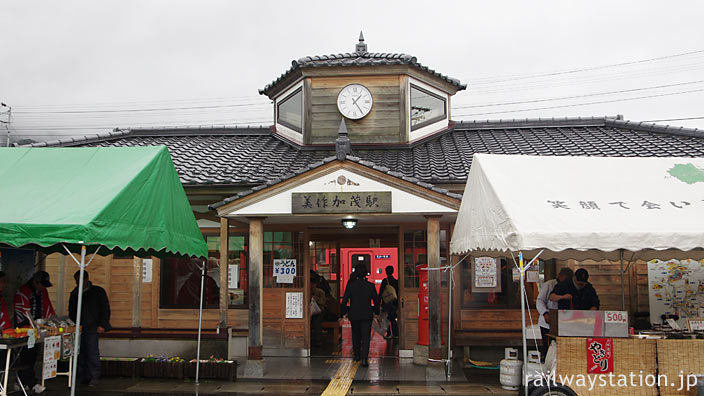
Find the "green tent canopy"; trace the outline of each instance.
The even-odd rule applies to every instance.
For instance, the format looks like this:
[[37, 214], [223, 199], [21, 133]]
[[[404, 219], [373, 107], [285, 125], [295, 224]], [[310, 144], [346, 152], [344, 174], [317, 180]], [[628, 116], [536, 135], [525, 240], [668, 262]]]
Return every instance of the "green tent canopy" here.
[[35, 248], [44, 252], [65, 252], [63, 245], [76, 253], [83, 244], [89, 252], [99, 249], [98, 254], [106, 255], [111, 253], [160, 256], [171, 255], [198, 257], [207, 257], [208, 250], [166, 147], [92, 147], [70, 148], [0, 148], [0, 246]]

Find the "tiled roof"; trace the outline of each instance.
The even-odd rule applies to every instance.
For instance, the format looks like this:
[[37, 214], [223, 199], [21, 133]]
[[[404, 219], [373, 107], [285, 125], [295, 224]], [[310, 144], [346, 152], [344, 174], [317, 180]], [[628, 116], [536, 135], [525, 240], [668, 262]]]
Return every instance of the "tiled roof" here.
[[[423, 183], [465, 183], [474, 153], [635, 157], [662, 156], [691, 157], [704, 157], [704, 131], [625, 121], [609, 118], [574, 118], [570, 119], [549, 119], [482, 121], [457, 123], [447, 131], [411, 145], [392, 146], [355, 146], [351, 135], [353, 155], [380, 167], [386, 168], [395, 175], [414, 178]], [[131, 146], [164, 145], [168, 147], [183, 185], [235, 185], [247, 188], [285, 177], [336, 155], [333, 141], [329, 146], [301, 147], [280, 138], [268, 128], [240, 128], [140, 130], [124, 131], [108, 136], [37, 144], [33, 146]]]
[[419, 63], [414, 56], [402, 53], [354, 52], [316, 56], [308, 56], [292, 61], [292, 66], [285, 72], [258, 92], [266, 96], [272, 88], [292, 74], [295, 70], [311, 67], [335, 67], [358, 66], [401, 65], [410, 65], [439, 78], [455, 86], [460, 90], [466, 89], [466, 85], [462, 84], [459, 80], [442, 74], [430, 68]]
[[[240, 192], [235, 195], [215, 204], [209, 206], [209, 209], [214, 209], [239, 199], [268, 187], [273, 186], [282, 182], [331, 162], [337, 160], [337, 156], [331, 156], [301, 168], [277, 178], [268, 181], [264, 184]], [[419, 186], [448, 196], [461, 201], [462, 194], [453, 193], [447, 190], [422, 181], [414, 177], [405, 176], [401, 173], [385, 167], [377, 165], [367, 160], [362, 159], [358, 157], [347, 155], [344, 160], [354, 162], [401, 179]]]

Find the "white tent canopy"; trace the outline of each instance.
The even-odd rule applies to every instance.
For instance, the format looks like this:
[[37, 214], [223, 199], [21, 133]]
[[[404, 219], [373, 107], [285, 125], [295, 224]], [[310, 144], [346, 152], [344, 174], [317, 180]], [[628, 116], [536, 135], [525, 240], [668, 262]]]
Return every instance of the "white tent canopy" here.
[[457, 255], [471, 254], [475, 256], [507, 256], [521, 251], [528, 259], [544, 249], [540, 258], [618, 260], [622, 252], [625, 259], [704, 259], [704, 158], [625, 158], [503, 155], [475, 154], [473, 160], [451, 243], [451, 253]]

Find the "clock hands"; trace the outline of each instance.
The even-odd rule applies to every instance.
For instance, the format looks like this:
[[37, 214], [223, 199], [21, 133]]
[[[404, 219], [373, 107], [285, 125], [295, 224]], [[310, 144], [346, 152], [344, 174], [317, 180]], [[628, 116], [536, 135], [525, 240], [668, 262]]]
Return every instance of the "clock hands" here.
[[360, 112], [364, 113], [364, 112], [358, 104], [357, 101], [363, 96], [361, 95], [356, 98], [358, 99], [353, 99], [353, 104], [357, 106], [357, 107], [360, 111]]

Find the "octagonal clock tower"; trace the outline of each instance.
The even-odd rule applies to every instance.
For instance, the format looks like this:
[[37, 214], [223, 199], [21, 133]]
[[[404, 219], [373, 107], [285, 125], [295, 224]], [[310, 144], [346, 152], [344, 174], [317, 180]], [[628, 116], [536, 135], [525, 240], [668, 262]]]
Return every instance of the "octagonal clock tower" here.
[[276, 134], [301, 145], [334, 144], [341, 119], [345, 120], [352, 144], [407, 144], [446, 130], [450, 124], [450, 98], [458, 91], [467, 88], [460, 81], [441, 74], [419, 63], [415, 57], [401, 53], [369, 53], [362, 32], [354, 52], [319, 56], [309, 56], [293, 61], [290, 69], [259, 91], [274, 101], [274, 115]]

